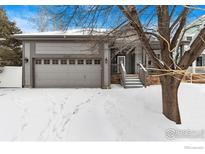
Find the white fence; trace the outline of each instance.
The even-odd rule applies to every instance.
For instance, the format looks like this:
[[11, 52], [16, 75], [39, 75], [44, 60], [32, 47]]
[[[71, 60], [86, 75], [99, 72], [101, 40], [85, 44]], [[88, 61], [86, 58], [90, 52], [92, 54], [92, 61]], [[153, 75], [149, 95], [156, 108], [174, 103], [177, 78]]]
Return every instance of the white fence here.
[[0, 67], [0, 87], [22, 87], [22, 67], [16, 66], [6, 66], [4, 67]]

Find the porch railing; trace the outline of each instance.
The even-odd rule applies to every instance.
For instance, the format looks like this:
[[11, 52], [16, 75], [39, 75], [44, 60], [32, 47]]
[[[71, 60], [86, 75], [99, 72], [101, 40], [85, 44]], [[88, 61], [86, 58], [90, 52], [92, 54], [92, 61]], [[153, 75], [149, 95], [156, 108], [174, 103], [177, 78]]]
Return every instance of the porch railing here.
[[187, 73], [198, 74], [205, 74], [205, 66], [199, 66], [191, 67], [191, 66], [187, 69]]
[[138, 75], [140, 80], [145, 87], [148, 86], [147, 80], [148, 72], [144, 66], [140, 63], [138, 63], [137, 66]]
[[122, 61], [120, 64], [120, 66], [121, 80], [121, 84], [124, 88], [125, 86], [125, 82], [126, 74], [126, 70], [124, 65]]

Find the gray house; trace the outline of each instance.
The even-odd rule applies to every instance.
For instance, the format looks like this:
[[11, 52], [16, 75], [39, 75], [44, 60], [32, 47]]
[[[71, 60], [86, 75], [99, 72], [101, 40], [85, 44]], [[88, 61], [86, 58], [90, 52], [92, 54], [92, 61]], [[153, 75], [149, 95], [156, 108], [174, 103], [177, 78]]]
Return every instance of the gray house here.
[[[146, 77], [148, 73], [153, 73], [148, 70], [154, 66], [136, 36], [132, 36], [134, 32], [129, 26], [125, 26], [121, 31], [116, 31], [116, 33], [123, 32], [119, 35], [115, 34], [110, 38], [105, 37], [107, 30], [100, 30], [90, 33], [90, 30], [71, 30], [64, 32], [46, 32], [26, 34], [16, 34], [15, 37], [23, 41], [23, 87], [29, 87], [46, 88], [50, 87], [57, 88], [67, 87], [76, 88], [92, 88], [96, 87], [101, 88], [110, 88], [110, 83], [121, 83], [122, 86], [126, 88], [133, 88], [146, 86]], [[180, 46], [180, 53], [183, 53], [186, 46], [190, 44], [191, 40], [189, 39], [194, 37], [193, 33], [197, 34], [198, 29], [194, 29], [196, 32], [190, 32], [186, 34], [183, 42]], [[192, 72], [196, 74], [195, 67], [198, 66], [205, 66], [205, 57], [204, 51], [193, 64], [193, 67], [190, 67]], [[159, 42], [153, 38], [150, 43], [156, 54], [159, 59], [161, 58], [159, 44]], [[202, 20], [197, 20], [191, 24], [195, 24]], [[205, 70], [198, 72], [201, 73], [205, 73]], [[118, 36], [115, 38], [111, 41], [113, 36]]]
[[108, 47], [108, 42], [104, 39], [102, 39], [102, 35], [99, 33], [93, 34], [92, 37], [87, 37], [89, 36], [88, 32], [84, 31], [76, 30], [72, 30], [67, 32], [45, 32], [41, 33], [21, 34], [16, 34], [15, 37], [23, 41], [23, 87], [35, 87], [39, 88], [60, 87], [58, 88], [67, 87], [93, 87], [109, 88], [111, 80], [110, 73], [110, 51]]

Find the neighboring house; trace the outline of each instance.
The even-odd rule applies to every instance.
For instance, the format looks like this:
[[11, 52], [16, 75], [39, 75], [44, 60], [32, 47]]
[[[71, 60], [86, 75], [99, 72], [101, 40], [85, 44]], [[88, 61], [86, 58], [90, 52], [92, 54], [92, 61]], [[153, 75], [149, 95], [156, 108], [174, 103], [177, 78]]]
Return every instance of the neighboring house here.
[[[201, 26], [205, 26], [205, 15], [202, 16], [194, 21], [190, 24], [187, 26], [191, 27], [193, 27], [186, 31], [184, 38], [185, 41], [192, 42], [190, 41], [194, 40], [195, 36], [198, 34], [201, 27]], [[205, 49], [202, 54], [196, 59], [197, 60], [193, 62], [192, 66], [193, 68], [199, 66], [205, 66]], [[189, 44], [185, 45], [185, 49], [189, 46], [187, 45]], [[197, 70], [193, 69], [193, 72], [197, 72]], [[205, 71], [204, 72], [205, 74]]]

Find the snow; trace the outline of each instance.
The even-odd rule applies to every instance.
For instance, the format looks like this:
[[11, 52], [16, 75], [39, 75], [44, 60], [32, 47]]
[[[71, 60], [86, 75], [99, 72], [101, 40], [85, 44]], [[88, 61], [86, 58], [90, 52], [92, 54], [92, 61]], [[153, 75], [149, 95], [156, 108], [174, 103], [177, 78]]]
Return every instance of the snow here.
[[42, 32], [30, 33], [16, 34], [13, 36], [62, 36], [60, 35], [65, 36], [74, 36], [78, 35], [76, 36], [81, 35], [100, 35], [105, 34], [110, 30], [106, 29], [100, 28], [102, 29], [71, 29], [64, 31], [54, 31]]
[[[177, 125], [164, 117], [161, 112], [161, 90], [160, 86], [152, 86], [145, 88], [124, 89], [119, 85], [112, 85], [112, 89], [32, 89], [8, 88], [0, 89], [0, 140], [3, 141], [171, 141], [165, 134], [167, 129], [178, 129], [198, 131], [205, 129], [205, 122], [204, 120], [205, 114], [204, 110], [205, 106], [204, 100], [205, 92], [205, 85], [201, 84], [185, 84], [185, 83], [180, 86], [179, 93], [179, 100], [181, 112], [182, 125]], [[176, 138], [175, 140], [183, 141], [185, 140], [192, 141], [205, 140], [204, 138], [193, 138]]]

